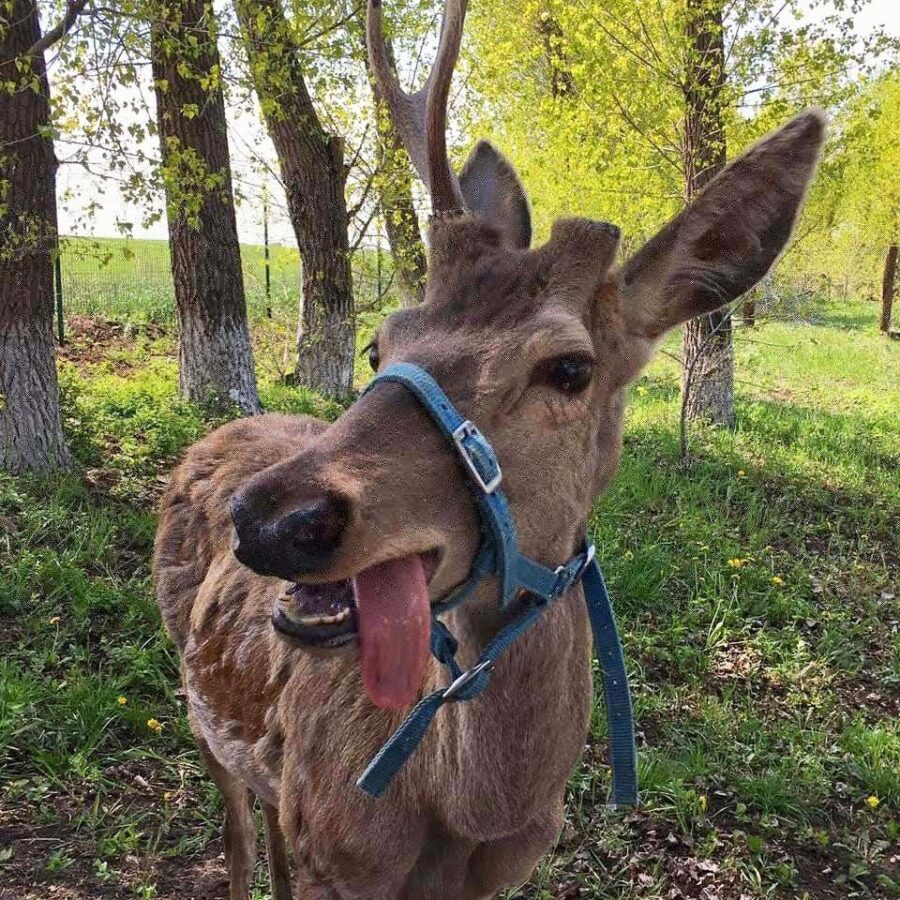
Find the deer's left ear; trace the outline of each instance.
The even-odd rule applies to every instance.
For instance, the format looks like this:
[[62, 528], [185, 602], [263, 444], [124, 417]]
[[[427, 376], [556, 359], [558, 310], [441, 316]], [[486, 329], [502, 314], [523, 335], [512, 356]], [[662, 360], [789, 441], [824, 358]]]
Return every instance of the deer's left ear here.
[[489, 142], [482, 140], [476, 145], [459, 174], [459, 182], [466, 208], [470, 211], [477, 214], [502, 232], [506, 241], [512, 246], [525, 249], [530, 246], [532, 233], [530, 209], [526, 193], [513, 167]]
[[715, 310], [747, 291], [767, 272], [785, 246], [815, 167], [824, 137], [824, 117], [818, 109], [805, 112], [759, 142], [716, 177], [692, 204], [676, 217], [629, 260], [622, 271], [621, 288], [630, 329], [653, 339], [689, 318]]

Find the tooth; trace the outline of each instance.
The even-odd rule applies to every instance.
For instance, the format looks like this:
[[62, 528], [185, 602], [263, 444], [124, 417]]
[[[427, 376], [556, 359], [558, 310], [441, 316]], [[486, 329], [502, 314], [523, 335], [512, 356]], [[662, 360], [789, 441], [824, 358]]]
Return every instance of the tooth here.
[[323, 615], [315, 616], [296, 614], [292, 611], [288, 614], [295, 622], [307, 627], [316, 627], [324, 625], [338, 624], [348, 619], [351, 615], [351, 611], [348, 607], [340, 612], [332, 616]]
[[334, 615], [320, 617], [320, 624], [336, 624], [350, 617], [350, 609], [344, 609]]

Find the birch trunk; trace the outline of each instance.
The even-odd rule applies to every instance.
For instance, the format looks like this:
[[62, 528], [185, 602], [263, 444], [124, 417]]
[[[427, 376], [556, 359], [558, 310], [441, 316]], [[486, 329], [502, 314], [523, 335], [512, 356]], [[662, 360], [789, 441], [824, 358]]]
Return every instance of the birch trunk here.
[[210, 0], [162, 0], [157, 4], [151, 49], [159, 131], [166, 190], [171, 259], [179, 326], [179, 382], [181, 395], [196, 403], [236, 406], [245, 414], [261, 413], [247, 315], [233, 196], [224, 99], [216, 74], [220, 66], [213, 9]]
[[[56, 193], [56, 160], [49, 132], [49, 92], [43, 52], [23, 63], [26, 52], [41, 36], [35, 0], [14, 0], [0, 17], [0, 84], [16, 83], [16, 91], [0, 90], [0, 469], [12, 472], [43, 471], [68, 465], [70, 461], [62, 433], [53, 333], [53, 257], [57, 247]], [[25, 85], [34, 77], [39, 91]]]

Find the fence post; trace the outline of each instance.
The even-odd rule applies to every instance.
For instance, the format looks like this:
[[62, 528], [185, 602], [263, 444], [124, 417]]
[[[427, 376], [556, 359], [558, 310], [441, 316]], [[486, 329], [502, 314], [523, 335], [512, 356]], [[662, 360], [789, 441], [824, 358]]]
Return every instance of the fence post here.
[[54, 264], [55, 278], [55, 296], [57, 327], [57, 335], [59, 345], [63, 345], [65, 341], [63, 314], [63, 295], [62, 280], [61, 261], [62, 249], [61, 244], [57, 241]]
[[264, 265], [265, 271], [265, 288], [266, 310], [267, 317], [271, 319], [273, 315], [271, 303], [271, 284], [270, 261], [269, 239], [268, 228], [268, 195], [267, 186], [263, 185], [263, 208]]

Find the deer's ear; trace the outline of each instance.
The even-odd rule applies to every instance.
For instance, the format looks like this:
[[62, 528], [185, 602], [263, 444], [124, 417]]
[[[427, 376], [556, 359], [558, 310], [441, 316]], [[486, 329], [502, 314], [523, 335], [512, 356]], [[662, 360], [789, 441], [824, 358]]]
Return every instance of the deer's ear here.
[[634, 330], [653, 338], [692, 317], [712, 311], [746, 292], [769, 270], [787, 242], [815, 166], [824, 137], [825, 118], [819, 110], [805, 112], [760, 141], [716, 177], [700, 196], [635, 254], [624, 266], [621, 282], [627, 316]]
[[471, 153], [459, 175], [459, 182], [466, 208], [470, 211], [476, 213], [502, 232], [507, 242], [514, 247], [525, 248], [530, 246], [532, 233], [530, 209], [526, 193], [515, 171], [509, 162], [488, 141], [479, 141]]

